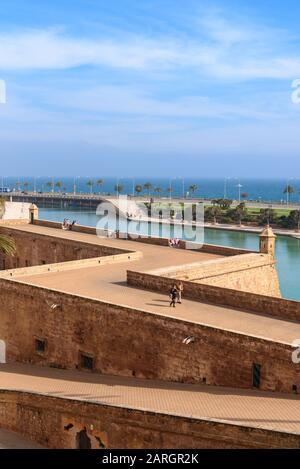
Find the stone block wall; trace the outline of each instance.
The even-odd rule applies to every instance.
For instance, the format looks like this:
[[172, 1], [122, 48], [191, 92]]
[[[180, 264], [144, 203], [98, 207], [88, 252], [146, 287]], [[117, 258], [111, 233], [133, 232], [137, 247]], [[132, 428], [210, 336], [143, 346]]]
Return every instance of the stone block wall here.
[[260, 429], [214, 421], [202, 420], [138, 410], [101, 405], [73, 400], [26, 393], [10, 392], [3, 390], [0, 393], [0, 427], [15, 431], [45, 447], [56, 449], [73, 449], [78, 448], [78, 432], [85, 431], [93, 449], [144, 449], [189, 448], [193, 449], [268, 448], [300, 448], [300, 435]]
[[122, 249], [105, 246], [56, 237], [23, 231], [19, 229], [15, 230], [5, 226], [0, 226], [0, 233], [12, 237], [16, 243], [16, 252], [13, 257], [0, 254], [0, 269], [13, 269], [17, 268], [71, 261], [83, 259], [88, 259], [120, 254], [130, 252]]
[[[291, 392], [294, 384], [300, 389], [300, 364], [292, 364], [291, 355], [294, 349], [289, 345], [248, 336], [137, 310], [131, 308], [80, 297], [1, 278], [0, 283], [2, 304], [1, 308], [0, 339], [6, 341], [7, 361], [31, 363], [61, 368], [80, 369], [82, 354], [92, 357], [94, 371], [106, 374], [181, 382], [203, 382], [214, 385], [247, 388], [252, 388], [252, 369], [253, 363], [261, 364], [261, 390], [269, 390]], [[35, 348], [37, 339], [45, 342], [45, 351], [42, 353]], [[189, 345], [184, 345], [183, 340], [192, 335], [196, 340]]]
[[[182, 281], [184, 288], [184, 293], [185, 297], [201, 302], [203, 302], [247, 310], [285, 320], [300, 321], [300, 302], [267, 295], [265, 295], [212, 285], [188, 281]], [[163, 291], [169, 291], [175, 280], [159, 275], [155, 275], [151, 273], [139, 272], [127, 270], [127, 279], [128, 285], [138, 288], [160, 292]]]
[[254, 253], [250, 253], [202, 262], [183, 265], [175, 268], [173, 267], [161, 269], [149, 272], [160, 276], [217, 286], [234, 289], [241, 291], [251, 292], [276, 297], [281, 297], [279, 283], [274, 258], [266, 254]]

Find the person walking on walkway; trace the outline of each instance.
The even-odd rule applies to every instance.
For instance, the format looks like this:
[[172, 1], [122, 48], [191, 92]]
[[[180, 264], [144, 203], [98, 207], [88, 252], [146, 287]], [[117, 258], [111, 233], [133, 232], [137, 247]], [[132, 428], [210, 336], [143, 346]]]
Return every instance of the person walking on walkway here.
[[176, 284], [176, 288], [177, 296], [176, 294], [177, 299], [177, 303], [181, 304], [182, 302], [182, 298], [183, 288], [184, 290], [183, 285], [183, 284], [184, 283], [180, 282]]
[[174, 284], [171, 289], [169, 295], [171, 300], [170, 304], [170, 308], [171, 306], [176, 307], [176, 303], [177, 293], [176, 285]]

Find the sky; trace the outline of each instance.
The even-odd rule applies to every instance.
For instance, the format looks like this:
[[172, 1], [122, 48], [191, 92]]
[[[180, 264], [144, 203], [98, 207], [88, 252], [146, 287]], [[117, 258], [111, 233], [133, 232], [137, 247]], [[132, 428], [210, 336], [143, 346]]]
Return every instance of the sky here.
[[236, 0], [205, 1], [197, 0], [31, 0], [0, 0], [0, 102], [4, 82], [6, 89], [6, 103], [0, 103], [0, 144], [1, 172], [5, 175], [44, 175], [63, 176], [82, 175], [124, 176], [273, 177], [288, 177], [300, 175], [299, 157], [300, 153], [300, 3], [295, 1], [264, 0], [247, 2]]

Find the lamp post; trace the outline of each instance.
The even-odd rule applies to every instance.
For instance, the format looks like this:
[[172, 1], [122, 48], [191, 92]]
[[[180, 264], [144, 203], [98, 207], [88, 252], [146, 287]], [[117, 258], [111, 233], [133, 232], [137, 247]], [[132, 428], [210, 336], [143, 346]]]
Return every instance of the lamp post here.
[[238, 200], [240, 204], [241, 201], [241, 188], [244, 187], [240, 184], [240, 180], [237, 186], [238, 190]]
[[225, 177], [224, 180], [224, 199], [228, 198], [227, 197], [227, 183], [231, 178], [229, 177]]

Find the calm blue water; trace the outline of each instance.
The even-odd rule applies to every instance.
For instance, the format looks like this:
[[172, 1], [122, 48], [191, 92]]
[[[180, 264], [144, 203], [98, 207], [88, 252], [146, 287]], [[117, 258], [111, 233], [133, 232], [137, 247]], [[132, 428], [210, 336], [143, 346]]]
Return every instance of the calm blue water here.
[[[182, 179], [155, 179], [137, 178], [133, 179], [125, 178], [103, 178], [104, 181], [103, 186], [97, 186], [96, 181], [102, 177], [93, 176], [91, 177], [85, 177], [75, 178], [76, 192], [80, 193], [99, 192], [106, 194], [114, 194], [114, 188], [117, 183], [123, 186], [122, 194], [132, 194], [134, 185], [149, 182], [154, 186], [149, 192], [153, 195], [155, 187], [161, 187], [161, 196], [169, 196], [168, 188], [172, 187], [172, 196], [177, 197], [186, 194], [192, 184], [196, 184], [199, 188], [194, 194], [195, 197], [213, 198], [214, 197], [223, 197], [225, 192], [226, 197], [233, 199], [238, 199], [238, 184], [242, 184], [241, 191], [248, 194], [248, 199], [257, 201], [262, 200], [267, 201], [280, 202], [287, 199], [283, 192], [287, 182], [294, 187], [294, 192], [291, 196], [291, 201], [298, 202], [299, 200], [300, 180], [270, 179], [242, 179], [240, 180], [232, 178], [226, 181], [223, 179], [187, 178], [183, 181]], [[53, 182], [55, 191], [73, 192], [74, 188], [74, 178], [28, 177], [13, 178], [11, 177], [0, 178], [0, 186], [9, 187], [12, 189], [19, 187], [26, 190], [48, 191], [53, 189], [47, 185], [48, 182]], [[60, 180], [62, 184], [61, 190], [54, 185]], [[93, 186], [86, 185], [89, 180], [93, 181]], [[147, 189], [142, 192], [148, 194]]]
[[[277, 236], [276, 250], [277, 268], [279, 276], [281, 290], [283, 297], [300, 301], [300, 240], [282, 236]], [[252, 233], [234, 232], [216, 229], [205, 229], [205, 242], [212, 244], [237, 247], [248, 249], [258, 249], [259, 243], [258, 235]], [[96, 216], [95, 212], [51, 209], [46, 209], [40, 208], [39, 218], [61, 222], [65, 216], [71, 220], [76, 219], [78, 224], [95, 227], [100, 219]], [[148, 233], [148, 223], [141, 223], [139, 228], [141, 233], [145, 234]], [[174, 227], [174, 236], [181, 237], [181, 227]], [[167, 236], [163, 226], [160, 232], [160, 236]], [[135, 232], [136, 228], [136, 223], [134, 223], [129, 230]]]

